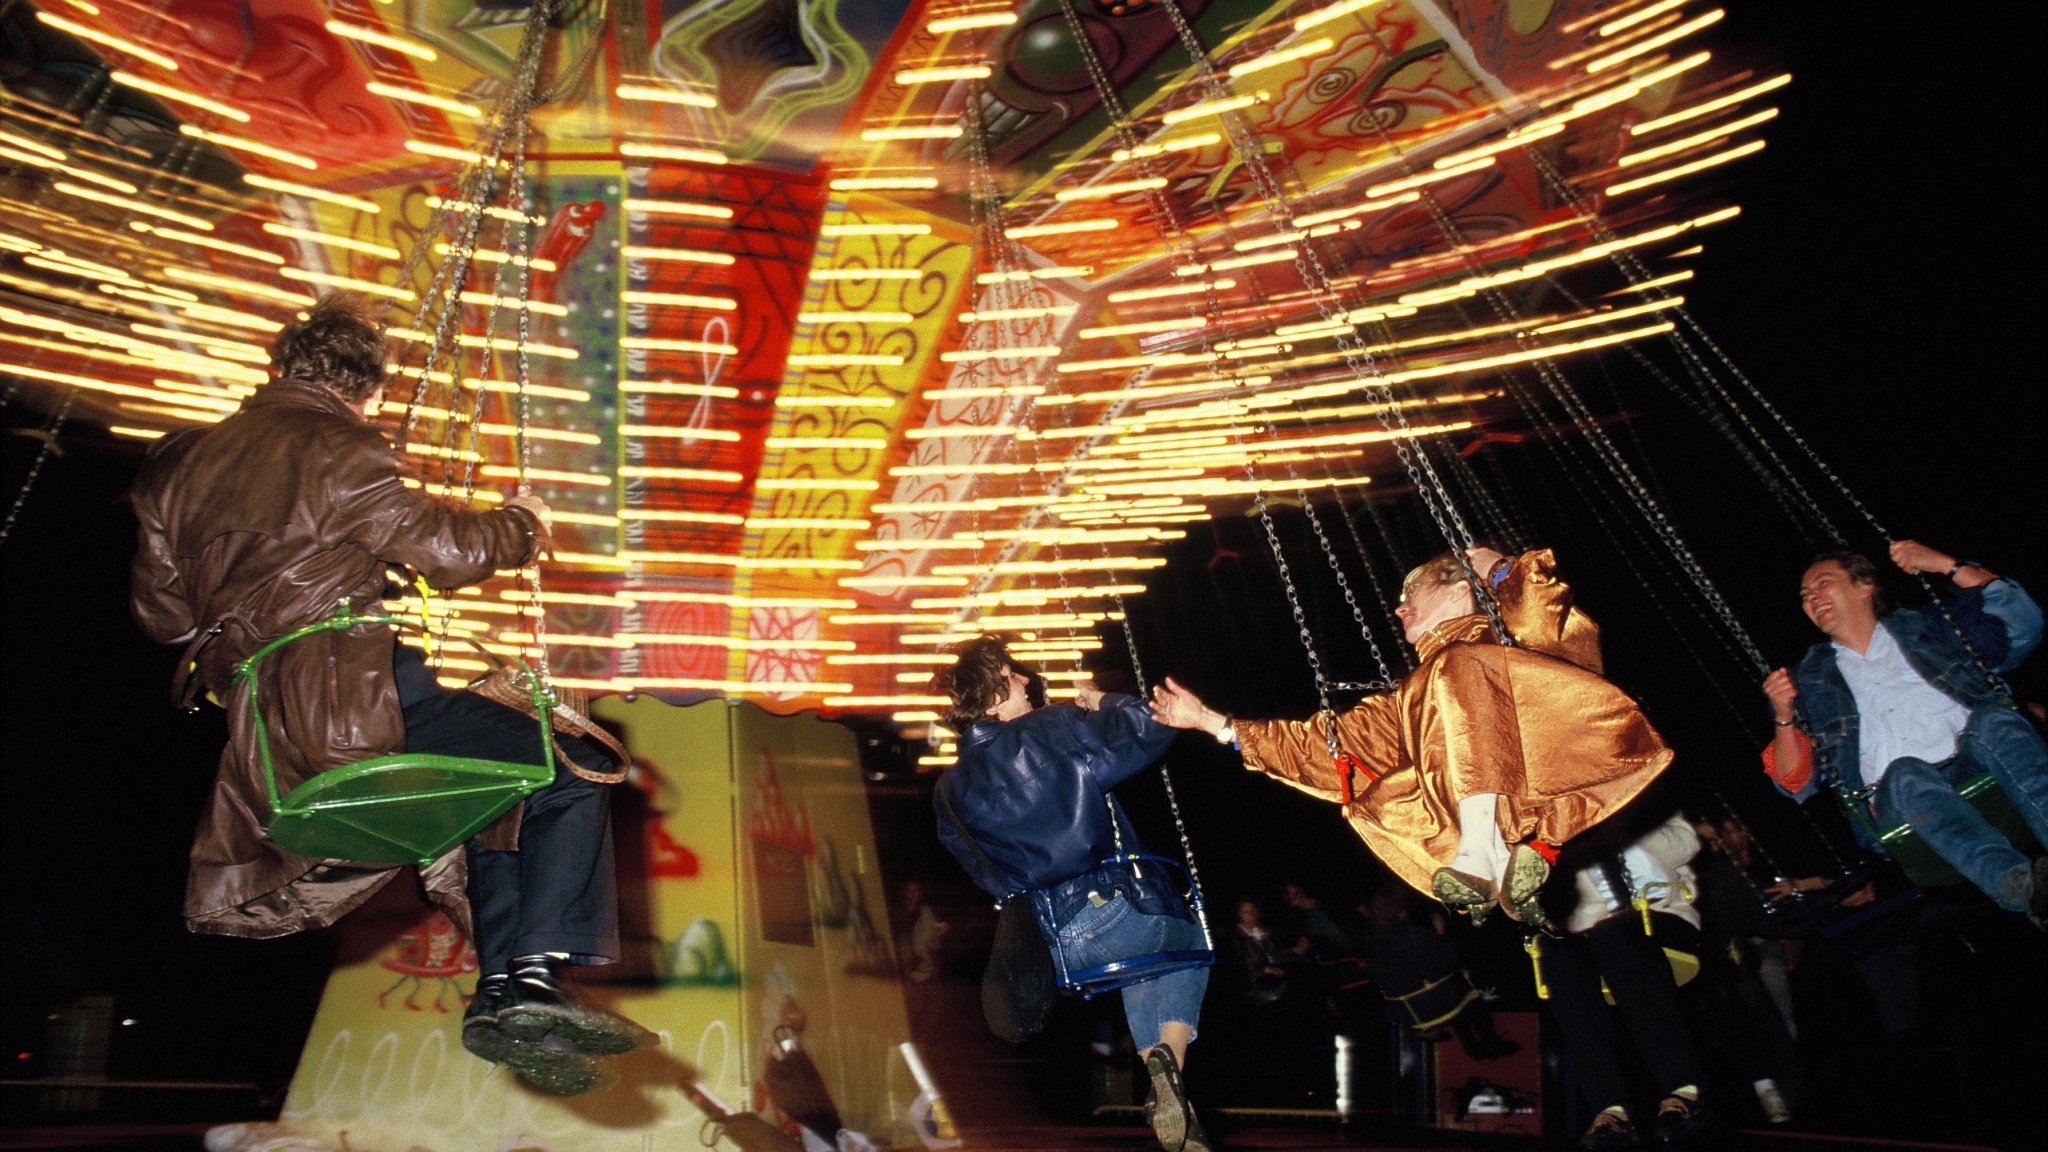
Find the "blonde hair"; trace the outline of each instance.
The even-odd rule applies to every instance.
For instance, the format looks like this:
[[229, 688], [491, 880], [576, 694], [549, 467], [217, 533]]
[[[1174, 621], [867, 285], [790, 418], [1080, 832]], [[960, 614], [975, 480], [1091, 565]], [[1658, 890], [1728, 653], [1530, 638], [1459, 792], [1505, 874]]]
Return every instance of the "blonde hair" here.
[[1466, 580], [1465, 570], [1455, 552], [1444, 552], [1407, 573], [1402, 586], [1402, 599], [1408, 601], [1417, 590], [1451, 585]]

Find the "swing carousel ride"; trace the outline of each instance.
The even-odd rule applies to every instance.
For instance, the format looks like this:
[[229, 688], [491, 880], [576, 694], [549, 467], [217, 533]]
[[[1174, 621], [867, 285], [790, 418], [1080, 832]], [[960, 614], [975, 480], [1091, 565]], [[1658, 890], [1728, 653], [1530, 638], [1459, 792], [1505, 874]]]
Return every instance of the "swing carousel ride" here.
[[[444, 677], [459, 682], [486, 668], [436, 636], [537, 658], [560, 688], [744, 696], [774, 710], [879, 711], [909, 723], [936, 718], [929, 680], [954, 640], [1001, 629], [1066, 693], [1172, 540], [1214, 515], [1257, 515], [1287, 577], [1267, 499], [1300, 501], [1368, 643], [1373, 636], [1338, 553], [1366, 554], [1348, 510], [1371, 496], [1417, 498], [1452, 546], [1501, 519], [1459, 449], [1562, 427], [1630, 493], [1640, 487], [1570, 378], [1597, 348], [1675, 365], [1729, 429], [1776, 415], [1685, 313], [1683, 257], [1740, 211], [1698, 183], [1759, 149], [1783, 75], [1731, 67], [1702, 42], [1723, 11], [1679, 0], [697, 0], [456, 4], [443, 0], [49, 0], [8, 7], [0, 140], [0, 327], [10, 399], [29, 389], [53, 414], [144, 439], [221, 420], [266, 379], [268, 339], [324, 291], [351, 290], [386, 306], [395, 363], [380, 413], [412, 486], [484, 507], [528, 485], [555, 507], [556, 553], [536, 569], [442, 595], [419, 587], [392, 609], [425, 622]], [[1743, 647], [1756, 654], [1661, 514], [1644, 521]], [[1795, 479], [1770, 490], [1827, 522]]]

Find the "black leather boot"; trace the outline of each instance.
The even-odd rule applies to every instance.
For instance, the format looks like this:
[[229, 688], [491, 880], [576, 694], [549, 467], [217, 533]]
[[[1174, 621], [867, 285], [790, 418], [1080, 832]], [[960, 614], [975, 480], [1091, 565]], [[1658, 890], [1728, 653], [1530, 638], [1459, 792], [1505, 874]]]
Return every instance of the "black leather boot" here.
[[588, 1054], [616, 1055], [655, 1045], [657, 1036], [632, 1021], [602, 1010], [575, 1003], [562, 986], [556, 973], [557, 961], [545, 955], [514, 956], [509, 965], [509, 990], [497, 1016], [499, 1030], [514, 1040], [536, 1043], [546, 1040], [562, 1043]]
[[465, 1049], [480, 1058], [493, 1063], [503, 1062], [514, 1041], [500, 1029], [497, 1017], [509, 988], [510, 978], [506, 973], [481, 976], [464, 1015], [462, 1025], [462, 1042]]

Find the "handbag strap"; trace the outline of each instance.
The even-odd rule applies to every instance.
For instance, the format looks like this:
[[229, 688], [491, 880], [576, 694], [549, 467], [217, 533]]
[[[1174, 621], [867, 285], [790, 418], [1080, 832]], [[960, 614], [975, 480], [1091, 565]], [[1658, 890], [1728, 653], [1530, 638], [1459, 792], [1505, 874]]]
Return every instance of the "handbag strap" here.
[[[618, 766], [612, 772], [599, 772], [584, 768], [565, 753], [557, 741], [555, 749], [563, 764], [574, 774], [593, 783], [616, 784], [625, 780], [631, 761], [630, 754], [610, 733], [564, 702], [559, 702], [550, 711], [554, 728], [582, 739], [596, 741]], [[498, 703], [512, 707], [532, 717], [538, 718], [538, 711], [530, 696], [506, 678], [507, 669], [500, 669], [479, 677], [467, 684], [467, 690]]]
[[[965, 842], [992, 879], [1003, 884], [1003, 875], [986, 855], [955, 812], [946, 787], [950, 772], [936, 783], [934, 791], [938, 807]], [[999, 906], [1015, 896], [1016, 892], [1006, 891], [999, 901]]]

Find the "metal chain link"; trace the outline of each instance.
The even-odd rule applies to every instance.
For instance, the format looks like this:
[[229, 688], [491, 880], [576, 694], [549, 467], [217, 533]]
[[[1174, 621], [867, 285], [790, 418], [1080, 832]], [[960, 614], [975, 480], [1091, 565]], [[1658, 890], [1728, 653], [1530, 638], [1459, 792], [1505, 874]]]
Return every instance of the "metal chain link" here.
[[75, 385], [65, 393], [42, 432], [41, 444], [3, 523], [0, 523], [0, 545], [4, 545], [17, 521], [43, 468], [55, 449], [56, 438], [80, 390]]
[[[1254, 506], [1272, 552], [1310, 664], [1321, 710], [1330, 711], [1330, 682], [1325, 673], [1265, 496], [1265, 487], [1249, 452], [1245, 453], [1245, 474], [1255, 493]], [[1120, 143], [1134, 153], [1140, 144], [1117, 91], [1102, 67], [1092, 42], [1071, 0], [1061, 0], [1061, 12]], [[1163, 233], [1184, 260], [1198, 262], [1198, 249], [1181, 224], [1171, 202], [1162, 189], [1150, 189], [1147, 195]], [[1208, 306], [1204, 322], [1222, 311], [1212, 287], [1205, 286], [1204, 299]], [[1206, 322], [1201, 326], [1203, 346], [1210, 354], [1206, 362], [1213, 379], [1216, 364]], [[1232, 440], [1242, 451], [1244, 433], [1234, 413], [1228, 413]], [[1146, 157], [1139, 166], [1141, 171], [1152, 172], [1152, 160]], [[1183, 304], [1194, 316], [1195, 302], [1191, 294]], [[1292, 463], [1284, 465], [1293, 478]], [[1337, 750], [1332, 740], [1332, 755]]]
[[1322, 523], [1314, 510], [1312, 501], [1303, 500], [1303, 512], [1330, 565], [1342, 593], [1343, 598], [1368, 645], [1372, 659], [1380, 674], [1380, 679], [1367, 687], [1371, 690], [1392, 690], [1396, 680], [1365, 621], [1364, 616]]
[[[1380, 424], [1391, 435], [1397, 456], [1473, 590], [1476, 605], [1485, 613], [1498, 643], [1512, 646], [1513, 638], [1486, 583], [1473, 570], [1467, 553], [1475, 541], [1448, 489], [1425, 454], [1410, 449], [1420, 443], [1402, 408], [1390, 403], [1375, 410]], [[1241, 167], [1250, 176], [1268, 210], [1293, 229], [1293, 212], [1281, 187], [1268, 168], [1247, 121], [1235, 111], [1219, 116]], [[1302, 243], [1292, 262], [1324, 320], [1337, 320], [1343, 315], [1340, 297], [1313, 246]], [[1177, 35], [1212, 99], [1228, 96], [1227, 87], [1177, 3], [1162, 4], [1175, 26]], [[1335, 340], [1353, 379], [1363, 383], [1369, 375], [1376, 386], [1385, 386], [1375, 360], [1349, 326]]]
[[[1670, 309], [1716, 357], [1752, 399], [1889, 548], [1896, 538], [1787, 418], [1765, 395], [1682, 305]], [[1840, 541], [1842, 535], [1790, 468], [1678, 332], [1673, 331], [1671, 342], [1688, 366], [1701, 369], [1695, 379], [1708, 381], [1784, 476], [1805, 505], [1835, 540]], [[1963, 648], [1988, 686], [2010, 706], [2013, 697], [2009, 685], [1992, 668], [1956, 620], [1924, 572], [1910, 572]], [[1597, 235], [1606, 241], [1615, 235], [1544, 156], [1537, 164], [1547, 183]], [[1633, 251], [1618, 248], [1609, 258], [1632, 284], [1651, 278]], [[1672, 297], [1660, 287], [1652, 290], [1660, 300]], [[1768, 672], [1769, 664], [1757, 655], [1760, 670]], [[1539, 153], [1524, 149], [1534, 158]], [[1745, 647], [1752, 647], [1744, 636]]]

